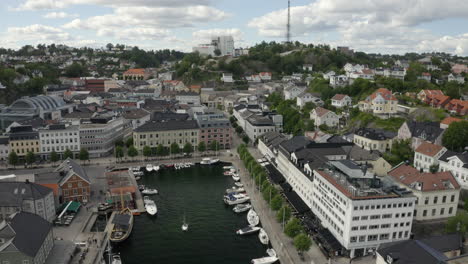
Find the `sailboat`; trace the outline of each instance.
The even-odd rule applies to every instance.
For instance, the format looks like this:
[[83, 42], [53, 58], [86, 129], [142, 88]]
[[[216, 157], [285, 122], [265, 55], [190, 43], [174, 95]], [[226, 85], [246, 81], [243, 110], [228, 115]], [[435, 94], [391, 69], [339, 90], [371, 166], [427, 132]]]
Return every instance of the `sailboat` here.
[[185, 213], [184, 214], [183, 221], [182, 228], [181, 226], [182, 231], [188, 231], [189, 226], [187, 222], [186, 224], [186, 220]]

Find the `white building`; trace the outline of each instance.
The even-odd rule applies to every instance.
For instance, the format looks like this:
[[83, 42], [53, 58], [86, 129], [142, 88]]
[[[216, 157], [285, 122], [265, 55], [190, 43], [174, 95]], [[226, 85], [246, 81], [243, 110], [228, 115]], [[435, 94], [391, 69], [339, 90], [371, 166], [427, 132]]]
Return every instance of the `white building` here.
[[58, 124], [56, 125], [50, 125], [43, 129], [39, 129], [38, 132], [39, 132], [40, 154], [43, 159], [47, 159], [50, 157], [50, 153], [54, 151], [61, 157], [67, 149], [77, 154], [80, 150], [80, 138], [79, 127], [78, 125], [62, 124]]
[[215, 47], [221, 51], [221, 56], [235, 56], [234, 40], [232, 36], [216, 36], [212, 38], [212, 43]]
[[223, 73], [222, 76], [221, 80], [225, 83], [232, 83], [234, 82], [233, 78], [233, 74], [231, 73]]
[[183, 92], [178, 92], [176, 95], [176, 100], [180, 103], [178, 104], [183, 104], [193, 106], [197, 106], [201, 105], [201, 101], [200, 96], [198, 93], [193, 92], [189, 92], [181, 91]]
[[284, 98], [287, 100], [294, 99], [298, 96], [306, 91], [307, 87], [303, 86], [297, 86], [294, 84], [290, 83], [284, 88], [283, 92]]
[[463, 76], [459, 75], [455, 75], [451, 73], [451, 74], [448, 75], [448, 79], [449, 83], [451, 81], [457, 82], [461, 84], [464, 84], [465, 82], [465, 80]]
[[439, 159], [439, 171], [450, 171], [460, 185], [464, 189], [468, 189], [468, 152], [458, 153], [450, 151], [446, 151]]
[[338, 87], [342, 87], [348, 85], [348, 77], [345, 75], [340, 75], [336, 76], [330, 76], [329, 78], [330, 82], [330, 86], [332, 86], [334, 88]]
[[422, 173], [417, 169], [402, 163], [391, 170], [388, 174], [402, 187], [411, 189], [413, 193], [417, 198], [414, 213], [414, 219], [419, 221], [430, 220], [434, 220], [448, 218], [456, 215], [460, 191], [460, 186], [450, 171], [431, 173]]
[[427, 142], [423, 142], [417, 147], [415, 151], [414, 162], [414, 167], [425, 172], [429, 172], [432, 165], [438, 165], [439, 159], [447, 150], [445, 147]]
[[394, 67], [389, 69], [384, 69], [384, 76], [387, 77], [399, 79], [404, 80], [404, 78], [406, 74], [406, 70], [407, 69], [398, 67]]
[[332, 97], [331, 102], [332, 100], [332, 106], [339, 108], [341, 108], [351, 106], [352, 102], [352, 98], [347, 95], [343, 94], [336, 94], [336, 95]]
[[348, 77], [351, 73], [356, 72], [360, 72], [366, 68], [365, 65], [355, 64], [350, 63], [346, 63], [343, 69], [344, 69]]
[[[298, 95], [296, 101], [296, 105], [301, 108], [305, 106], [306, 104], [306, 103], [310, 102], [316, 105], [317, 106], [323, 106], [324, 104], [324, 103], [319, 97], [312, 94], [311, 93], [303, 92], [302, 94]], [[289, 94], [288, 96], [290, 96]]]
[[335, 127], [338, 125], [339, 121], [339, 117], [334, 112], [324, 108], [320, 107], [317, 107], [311, 111], [310, 115], [310, 119], [314, 120], [314, 123], [316, 127], [320, 126], [321, 125], [326, 125], [329, 127]]
[[194, 52], [197, 52], [201, 54], [202, 55], [204, 55], [209, 56], [207, 55], [215, 56], [215, 55], [214, 51], [216, 50], [216, 46], [212, 44], [200, 44], [197, 46], [192, 48], [193, 53]]

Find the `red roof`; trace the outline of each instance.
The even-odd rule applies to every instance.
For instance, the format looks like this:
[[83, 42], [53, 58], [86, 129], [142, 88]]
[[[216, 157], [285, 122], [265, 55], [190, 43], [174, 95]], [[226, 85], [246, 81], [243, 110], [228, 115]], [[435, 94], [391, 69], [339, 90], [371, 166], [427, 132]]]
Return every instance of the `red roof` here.
[[145, 73], [145, 69], [141, 68], [136, 68], [134, 69], [130, 69], [124, 72], [123, 74], [128, 75], [144, 75]]
[[444, 147], [442, 146], [426, 142], [424, 142], [414, 151], [432, 157], [434, 156], [441, 151]]
[[426, 96], [427, 97], [433, 97], [437, 95], [444, 95], [444, 93], [440, 90], [422, 90], [423, 92]]
[[319, 117], [320, 117], [328, 113], [329, 111], [330, 113], [330, 110], [320, 107], [316, 107], [318, 108], [315, 108], [316, 115]]
[[385, 88], [380, 88], [370, 96], [371, 100], [374, 100], [378, 95], [382, 96], [385, 100], [397, 100], [395, 96], [392, 93], [392, 92]]
[[344, 99], [347, 95], [343, 94], [335, 94], [337, 95], [333, 96], [332, 100], [336, 100], [340, 101]]
[[429, 173], [421, 173], [415, 168], [408, 165], [400, 165], [387, 173], [397, 181], [413, 189], [418, 189], [417, 185], [420, 186], [421, 191], [434, 191], [454, 189], [459, 189], [460, 187], [456, 180], [453, 176], [451, 172], [447, 171], [443, 172]]
[[260, 72], [259, 75], [262, 76], [270, 76], [273, 74], [270, 72]]
[[427, 72], [423, 72], [422, 75], [423, 76], [431, 76], [431, 74]]
[[458, 122], [462, 121], [462, 119], [451, 117], [446, 117], [445, 119], [441, 121], [441, 124], [449, 125], [454, 122]]

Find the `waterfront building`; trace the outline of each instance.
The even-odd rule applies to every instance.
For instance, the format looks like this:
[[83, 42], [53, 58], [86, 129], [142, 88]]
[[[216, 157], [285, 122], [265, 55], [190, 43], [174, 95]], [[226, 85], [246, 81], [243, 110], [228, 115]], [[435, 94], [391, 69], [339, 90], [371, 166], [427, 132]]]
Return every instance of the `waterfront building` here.
[[173, 143], [177, 143], [181, 149], [186, 143], [190, 143], [194, 148], [198, 145], [200, 133], [200, 129], [196, 121], [192, 120], [170, 120], [154, 121], [154, 120], [148, 122], [134, 130], [133, 135], [134, 141], [134, 145], [139, 151], [143, 150], [144, 146], [150, 146], [151, 148], [155, 148], [160, 144], [168, 148]]
[[63, 154], [67, 149], [71, 151], [76, 155], [80, 150], [80, 133], [78, 125], [64, 124], [53, 124], [55, 125], [50, 125], [44, 128], [40, 128], [38, 131], [40, 143], [40, 154], [43, 159], [50, 159], [50, 153], [54, 151], [59, 155], [59, 157], [63, 158]]
[[38, 215], [39, 216], [47, 221], [52, 222], [55, 217], [55, 206], [53, 190], [35, 183], [30, 182], [27, 180], [24, 182], [0, 182], [0, 220], [4, 220], [18, 212], [26, 212]]
[[39, 136], [38, 132], [33, 130], [31, 126], [19, 126], [17, 127], [12, 127], [9, 134], [9, 143], [10, 151], [14, 152], [20, 157], [24, 157], [28, 152], [32, 152], [38, 154], [40, 151], [40, 145]]
[[54, 239], [53, 235], [52, 224], [37, 215], [25, 212], [22, 212], [12, 215], [11, 219], [4, 220], [0, 224], [0, 262], [4, 264], [8, 263], [15, 264], [41, 264], [45, 263], [50, 253], [54, 246]]
[[231, 147], [232, 141], [232, 128], [229, 119], [227, 119], [221, 111], [213, 109], [205, 110], [201, 112], [195, 112], [193, 115], [194, 121], [195, 119], [200, 129], [200, 135], [199, 142], [204, 141], [207, 146], [213, 141], [217, 141], [221, 148], [227, 149]]
[[427, 220], [435, 220], [448, 218], [456, 215], [460, 192], [460, 186], [450, 171], [430, 173], [428, 172], [421, 172], [415, 168], [404, 164], [400, 164], [391, 170], [388, 174], [402, 187], [411, 189], [413, 193], [417, 198], [414, 213], [414, 219], [422, 221]]

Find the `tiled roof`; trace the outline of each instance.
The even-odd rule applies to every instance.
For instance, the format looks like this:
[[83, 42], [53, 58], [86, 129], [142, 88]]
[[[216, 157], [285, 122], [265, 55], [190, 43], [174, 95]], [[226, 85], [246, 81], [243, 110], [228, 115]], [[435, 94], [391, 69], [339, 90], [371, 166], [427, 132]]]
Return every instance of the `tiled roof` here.
[[315, 112], [318, 117], [321, 117], [325, 115], [329, 112], [332, 112], [329, 110], [321, 107], [317, 107], [316, 109], [315, 107]]
[[145, 69], [140, 68], [136, 68], [134, 69], [130, 69], [124, 72], [123, 74], [128, 75], [126, 74], [131, 74], [136, 75], [134, 74], [143, 75], [145, 74]]
[[37, 215], [31, 213], [23, 212], [15, 214], [13, 218], [9, 224], [15, 233], [13, 244], [19, 251], [29, 256], [34, 258], [38, 253], [52, 229], [52, 225], [47, 221], [41, 217]]
[[451, 117], [447, 117], [441, 121], [441, 124], [449, 125], [454, 122], [458, 122], [462, 121], [462, 119]]
[[337, 94], [331, 98], [333, 99], [331, 100], [336, 100], [340, 101], [344, 99], [347, 95], [343, 94]]
[[426, 142], [424, 142], [414, 151], [432, 157], [434, 156], [441, 151], [444, 147], [442, 146]]
[[391, 170], [391, 171], [387, 173], [397, 181], [413, 189], [419, 189], [424, 192], [425, 191], [434, 191], [454, 189], [459, 189], [460, 187], [456, 180], [453, 176], [451, 172], [447, 171], [443, 172], [429, 173], [422, 173], [415, 168], [411, 166], [402, 164]]
[[395, 96], [392, 93], [392, 92], [385, 88], [379, 88], [377, 91], [370, 95], [370, 99], [373, 100], [379, 95], [383, 97], [386, 100], [397, 100]]

